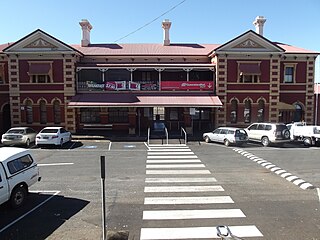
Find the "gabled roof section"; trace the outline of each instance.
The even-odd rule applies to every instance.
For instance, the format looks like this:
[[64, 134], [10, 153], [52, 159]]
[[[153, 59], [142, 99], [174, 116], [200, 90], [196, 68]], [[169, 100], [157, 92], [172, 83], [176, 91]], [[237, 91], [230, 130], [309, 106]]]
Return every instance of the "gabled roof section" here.
[[270, 41], [264, 37], [258, 34], [251, 30], [250, 30], [222, 45], [215, 49], [214, 48], [214, 52], [284, 52], [285, 50], [274, 43]]
[[30, 53], [35, 52], [39, 53], [40, 52], [44, 53], [46, 52], [50, 53], [55, 52], [60, 52], [67, 53], [65, 52], [74, 53], [76, 52], [81, 54], [78, 50], [70, 46], [50, 35], [43, 31], [39, 29], [38, 29], [24, 37], [16, 42], [3, 49], [3, 52], [8, 53]]

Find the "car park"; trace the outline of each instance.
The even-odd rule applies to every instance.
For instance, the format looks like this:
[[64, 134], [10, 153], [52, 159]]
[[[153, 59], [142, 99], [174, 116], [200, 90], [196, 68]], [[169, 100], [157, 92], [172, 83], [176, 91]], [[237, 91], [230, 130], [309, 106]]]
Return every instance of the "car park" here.
[[231, 144], [237, 145], [241, 145], [247, 142], [248, 140], [248, 136], [245, 130], [240, 128], [230, 127], [220, 127], [211, 132], [204, 133], [203, 136], [204, 141], [208, 143], [209, 142], [217, 142], [222, 143], [227, 146]]
[[248, 134], [249, 140], [249, 141], [260, 142], [265, 147], [270, 145], [271, 144], [278, 144], [283, 145], [281, 144], [287, 143], [291, 141], [290, 136], [290, 132], [286, 125], [282, 123], [253, 123], [245, 129]]
[[29, 150], [20, 148], [2, 147], [0, 150], [0, 205], [8, 201], [9, 201], [12, 207], [15, 208], [19, 207], [24, 204], [28, 193], [29, 187], [41, 180], [37, 164]]
[[62, 147], [64, 143], [68, 142], [72, 140], [72, 136], [71, 133], [64, 128], [62, 127], [45, 127], [37, 134], [36, 139], [36, 145], [40, 147], [43, 146], [47, 146], [51, 145], [58, 146]]
[[15, 128], [10, 128], [7, 132], [3, 134], [1, 140], [2, 144], [6, 146], [13, 145], [24, 145], [27, 147], [29, 147], [32, 142], [34, 144], [37, 133], [35, 130], [29, 127], [13, 127]]

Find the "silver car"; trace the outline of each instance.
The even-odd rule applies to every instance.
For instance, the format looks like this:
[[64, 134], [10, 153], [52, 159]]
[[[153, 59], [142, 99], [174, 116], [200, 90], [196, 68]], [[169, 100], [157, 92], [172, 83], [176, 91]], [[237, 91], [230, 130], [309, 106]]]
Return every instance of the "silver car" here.
[[10, 128], [6, 133], [2, 135], [2, 139], [1, 140], [2, 144], [7, 146], [10, 145], [24, 145], [27, 147], [29, 147], [31, 143], [34, 143], [35, 141], [36, 136], [37, 132], [33, 129], [29, 127], [13, 127], [15, 128]]
[[231, 144], [238, 145], [242, 145], [248, 141], [248, 136], [245, 130], [240, 128], [230, 127], [220, 127], [211, 132], [208, 132], [203, 134], [203, 138], [207, 143], [210, 142], [215, 142], [224, 143], [225, 146], [229, 146]]

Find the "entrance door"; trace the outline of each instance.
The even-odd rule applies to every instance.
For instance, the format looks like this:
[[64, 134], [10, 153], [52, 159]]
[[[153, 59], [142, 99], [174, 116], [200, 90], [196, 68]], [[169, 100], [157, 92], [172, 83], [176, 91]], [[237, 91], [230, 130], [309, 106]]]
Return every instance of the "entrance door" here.
[[4, 132], [5, 132], [9, 129], [11, 128], [11, 119], [10, 110], [10, 106], [11, 105], [7, 104], [3, 107], [2, 122], [2, 127], [1, 125], [2, 129], [0, 129]]
[[207, 108], [196, 108], [195, 111], [194, 115], [190, 115], [192, 116], [192, 120], [193, 132], [202, 132], [211, 130], [212, 131], [211, 109]]

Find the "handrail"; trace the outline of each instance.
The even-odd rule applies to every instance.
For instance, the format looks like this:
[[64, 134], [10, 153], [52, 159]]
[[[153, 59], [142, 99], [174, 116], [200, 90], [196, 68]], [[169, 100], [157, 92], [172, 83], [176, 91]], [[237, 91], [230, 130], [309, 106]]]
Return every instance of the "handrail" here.
[[166, 127], [165, 126], [166, 139], [166, 144], [168, 145], [169, 144], [168, 137], [168, 131]]
[[148, 127], [148, 131], [147, 140], [147, 144], [149, 147], [150, 139], [150, 127]]
[[182, 126], [181, 129], [181, 136], [183, 131], [184, 135], [185, 144], [187, 145], [187, 135], [186, 131]]

